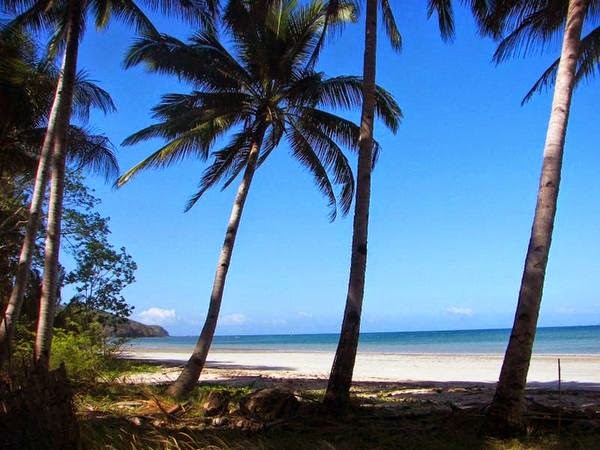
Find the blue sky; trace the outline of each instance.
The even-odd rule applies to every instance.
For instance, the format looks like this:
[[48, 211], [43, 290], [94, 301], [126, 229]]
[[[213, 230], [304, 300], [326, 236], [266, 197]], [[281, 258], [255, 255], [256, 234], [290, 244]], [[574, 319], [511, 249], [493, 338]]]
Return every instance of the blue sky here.
[[[442, 43], [434, 20], [427, 21], [423, 2], [401, 2], [395, 12], [405, 43], [401, 54], [393, 53], [381, 33], [377, 81], [392, 92], [402, 107], [406, 118], [395, 137], [378, 124], [375, 135], [384, 148], [374, 174], [367, 278], [363, 322], [363, 331], [394, 331], [507, 327], [511, 326], [533, 211], [551, 97], [548, 93], [521, 107], [520, 98], [558, 52], [558, 43], [539, 56], [513, 60], [497, 67], [490, 62], [495, 44], [478, 36], [468, 11], [460, 7], [456, 12], [457, 35], [453, 43]], [[326, 202], [283, 145], [258, 172], [247, 201], [226, 286], [218, 334], [338, 332], [345, 300], [351, 239], [351, 216], [329, 223]], [[102, 201], [101, 212], [110, 217], [114, 245], [125, 245], [138, 263], [137, 282], [126, 290], [127, 300], [136, 307], [134, 318], [164, 325], [173, 335], [197, 334], [204, 319], [217, 258], [235, 189], [209, 192], [190, 213], [183, 214], [184, 203], [194, 191], [204, 164], [190, 160], [166, 170], [145, 172], [119, 191], [90, 179]], [[600, 163], [597, 109], [600, 97], [596, 84], [582, 85], [575, 95], [569, 127], [558, 213], [540, 320], [544, 326], [600, 323], [597, 281], [600, 270], [600, 187], [596, 175]], [[190, 88], [172, 78], [148, 74], [141, 68], [125, 71], [120, 68], [124, 52], [134, 38], [133, 31], [115, 23], [104, 34], [89, 29], [81, 47], [80, 66], [112, 94], [119, 111], [107, 117], [95, 113], [91, 121], [94, 131], [106, 133], [116, 145], [130, 134], [152, 122], [148, 112], [165, 92], [185, 92]], [[363, 23], [351, 26], [326, 48], [318, 67], [329, 75], [361, 74]], [[121, 168], [127, 169], [159, 146], [159, 141], [118, 149]], [[157, 17], [158, 29], [185, 39], [189, 27]], [[357, 119], [358, 110], [347, 115]]]

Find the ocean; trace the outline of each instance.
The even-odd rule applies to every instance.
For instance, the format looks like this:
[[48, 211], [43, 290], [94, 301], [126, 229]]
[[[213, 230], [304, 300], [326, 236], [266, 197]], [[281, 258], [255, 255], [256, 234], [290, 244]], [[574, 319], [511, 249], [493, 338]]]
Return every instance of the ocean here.
[[[490, 329], [482, 330], [361, 333], [359, 352], [407, 354], [504, 354], [510, 333], [510, 329]], [[257, 351], [278, 352], [335, 352], [339, 334], [298, 334], [296, 335], [257, 335], [215, 336], [211, 350], [235, 352]], [[600, 326], [578, 326], [576, 327], [546, 327], [538, 329], [534, 346], [534, 353], [560, 355], [587, 355], [600, 354]], [[191, 352], [198, 336], [169, 336], [171, 337], [133, 339], [127, 343], [133, 351], [148, 352]]]

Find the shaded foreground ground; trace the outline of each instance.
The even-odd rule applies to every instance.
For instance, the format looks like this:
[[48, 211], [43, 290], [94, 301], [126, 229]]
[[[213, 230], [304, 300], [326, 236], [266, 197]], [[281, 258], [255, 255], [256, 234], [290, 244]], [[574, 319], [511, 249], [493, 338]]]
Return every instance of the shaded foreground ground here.
[[[283, 379], [266, 376], [242, 376], [243, 368], [234, 376], [228, 376], [228, 370], [216, 375], [213, 367], [213, 381], [202, 383], [185, 402], [179, 404], [163, 396], [164, 384], [149, 385], [118, 383], [98, 385], [79, 391], [76, 402], [86, 448], [158, 449], [162, 448], [263, 449], [486, 449], [593, 449], [600, 448], [600, 390], [591, 387], [581, 388], [571, 385], [560, 392], [547, 386], [530, 388], [527, 392], [529, 435], [518, 440], [495, 440], [483, 437], [479, 432], [484, 410], [493, 392], [493, 385], [468, 383], [388, 383], [366, 382], [355, 383], [353, 390], [353, 409], [345, 416], [329, 415], [320, 410], [319, 401], [326, 383], [324, 379]], [[293, 417], [269, 421], [241, 417], [236, 401], [253, 390], [273, 386], [288, 388], [301, 400], [299, 411]], [[229, 411], [217, 417], [206, 417], [201, 406], [208, 393], [215, 390], [225, 390], [231, 394]], [[162, 366], [159, 370], [167, 372], [175, 369]]]

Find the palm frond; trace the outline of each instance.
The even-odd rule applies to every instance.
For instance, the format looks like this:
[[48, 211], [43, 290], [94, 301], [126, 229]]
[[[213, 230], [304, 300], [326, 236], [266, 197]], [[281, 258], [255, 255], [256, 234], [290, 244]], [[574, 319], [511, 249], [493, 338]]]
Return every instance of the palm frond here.
[[[581, 39], [580, 46], [580, 52], [575, 80], [577, 86], [581, 81], [589, 78], [595, 75], [598, 70], [600, 63], [600, 26]], [[557, 58], [544, 72], [527, 93], [522, 100], [522, 105], [528, 102], [534, 95], [547, 89], [555, 83], [560, 58]]]
[[48, 12], [50, 6], [54, 0], [25, 1], [3, 0], [3, 8], [9, 13], [17, 16], [6, 25], [6, 29], [15, 29], [26, 28], [36, 32], [42, 32], [50, 29], [51, 16]]
[[381, 9], [383, 18], [384, 28], [389, 39], [391, 45], [394, 50], [400, 51], [402, 47], [402, 39], [395, 20], [393, 12], [388, 0], [380, 0]]
[[[360, 126], [351, 121], [343, 118], [332, 113], [315, 108], [303, 108], [301, 116], [294, 116], [299, 120], [306, 122], [310, 122], [311, 126], [315, 127], [331, 139], [339, 143], [345, 147], [357, 153], [359, 149]], [[379, 157], [380, 145], [376, 140], [373, 140], [373, 158], [372, 165], [374, 168]]]
[[101, 88], [92, 80], [88, 79], [87, 71], [81, 70], [76, 75], [73, 97], [73, 112], [81, 119], [85, 121], [89, 118], [89, 113], [92, 108], [98, 109], [105, 114], [116, 111], [116, 107], [109, 93]]
[[237, 176], [246, 165], [250, 147], [252, 133], [247, 131], [235, 134], [228, 145], [220, 150], [213, 153], [214, 160], [205, 170], [198, 186], [198, 190], [187, 202], [185, 208], [186, 212], [190, 210], [204, 194], [209, 189], [219, 183], [220, 180], [229, 176]]
[[358, 151], [358, 141], [360, 133], [360, 127], [352, 121], [345, 119], [334, 114], [317, 108], [311, 108], [305, 107], [297, 117], [297, 120], [310, 121], [314, 127], [318, 127], [323, 132], [332, 139], [340, 143], [345, 147], [354, 151]]
[[96, 28], [101, 30], [106, 28], [113, 16], [126, 25], [132, 26], [138, 33], [159, 34], [152, 22], [142, 10], [138, 7], [134, 1], [130, 0], [96, 0], [90, 4], [94, 11]]
[[306, 65], [306, 70], [312, 70], [316, 63], [323, 47], [327, 36], [334, 35], [341, 30], [346, 23], [354, 23], [358, 21], [360, 7], [359, 2], [355, 1], [337, 0], [328, 0], [323, 17], [323, 24], [319, 34], [318, 40], [314, 46], [313, 51]]
[[334, 221], [337, 215], [336, 200], [336, 196], [326, 170], [323, 166], [309, 142], [302, 132], [292, 125], [291, 129], [286, 132], [286, 136], [289, 142], [292, 156], [298, 160], [313, 176], [316, 185], [320, 192], [326, 197], [330, 211], [329, 217], [330, 221]]
[[280, 121], [272, 125], [267, 132], [263, 144], [258, 160], [257, 167], [260, 167], [264, 163], [271, 153], [279, 144], [281, 140], [285, 133], [286, 128], [284, 122]]
[[[107, 136], [100, 134], [94, 134], [87, 128], [74, 125], [70, 125], [68, 130], [67, 139], [67, 159], [70, 164], [73, 164], [76, 170], [85, 170], [104, 177], [106, 181], [115, 178], [119, 172], [119, 167], [117, 158], [115, 152], [115, 147]], [[36, 128], [25, 130], [19, 135], [19, 141], [32, 151], [25, 151], [24, 154], [27, 158], [38, 158], [41, 144], [47, 131], [45, 127]]]
[[[261, 167], [285, 135], [289, 141], [292, 155], [310, 171], [320, 191], [325, 195], [332, 210], [331, 219], [336, 216], [338, 199], [335, 192], [339, 189], [339, 204], [342, 212], [346, 214], [351, 205], [354, 182], [350, 167], [341, 146], [358, 149], [359, 126], [324, 109], [348, 109], [362, 106], [363, 84], [361, 77], [342, 77], [328, 78], [312, 69], [310, 60], [318, 51], [324, 28], [333, 27], [355, 16], [354, 0], [319, 1], [302, 5], [296, 0], [229, 0], [224, 10], [223, 25], [232, 38], [232, 43], [225, 48], [214, 30], [202, 30], [185, 43], [169, 36], [146, 35], [137, 40], [127, 56], [125, 66], [144, 64], [152, 71], [176, 76], [192, 83], [194, 90], [187, 94], [167, 94], [153, 110], [153, 115], [159, 122], [135, 133], [124, 141], [127, 145], [158, 137], [166, 140], [167, 144], [122, 176], [118, 183], [122, 184], [142, 169], [165, 166], [188, 156], [210, 157], [211, 161], [203, 175], [196, 193], [188, 202], [186, 209], [192, 207], [208, 189], [220, 182], [225, 189], [237, 178], [247, 166], [252, 138], [258, 128], [264, 131], [256, 167]], [[399, 106], [388, 91], [376, 87], [376, 114], [395, 132], [403, 115]], [[226, 147], [209, 155], [209, 148], [216, 142], [207, 138], [236, 131]], [[192, 141], [191, 131], [219, 122], [219, 133], [207, 133], [200, 143]], [[394, 22], [387, 22], [392, 35], [398, 34]], [[379, 145], [374, 143], [374, 161], [378, 156]], [[384, 8], [391, 6], [385, 1]]]
[[438, 19], [438, 24], [442, 38], [445, 40], [449, 40], [453, 39], [455, 30], [453, 12], [452, 4], [451, 0], [428, 0], [427, 17], [430, 18], [435, 13], [437, 13]]
[[[516, 55], [525, 56], [534, 49], [538, 49], [543, 50], [545, 46], [560, 30], [565, 21], [566, 13], [567, 3], [562, 1], [553, 0], [547, 2], [543, 7], [534, 10], [529, 7], [519, 11], [518, 16], [514, 19], [516, 23], [512, 31], [501, 40], [493, 56], [493, 60], [498, 63]], [[504, 28], [509, 26], [507, 23]]]
[[152, 10], [160, 11], [164, 16], [175, 16], [189, 23], [199, 25], [205, 28], [213, 28], [219, 11], [219, 0], [145, 0]]
[[77, 170], [83, 169], [103, 176], [107, 181], [116, 177], [119, 172], [119, 165], [115, 153], [115, 149], [107, 136], [92, 134], [89, 130], [72, 125], [69, 130], [68, 140], [69, 146], [68, 157], [69, 161], [75, 164]]
[[[348, 109], [362, 105], [362, 93], [363, 85], [361, 77], [353, 76], [342, 76], [330, 78], [323, 80], [315, 76], [305, 78], [299, 82], [301, 89], [295, 89], [297, 98], [293, 101], [301, 104], [308, 101], [315, 105], [321, 105], [337, 109], [337, 108]], [[376, 114], [385, 124], [389, 128], [395, 133], [403, 116], [399, 106], [391, 94], [380, 86], [376, 86]]]
[[600, 27], [597, 27], [582, 39], [581, 43], [578, 69], [576, 75], [576, 83], [594, 76], [599, 69], [600, 63]]
[[339, 197], [341, 210], [344, 216], [349, 212], [353, 197], [354, 189], [354, 178], [352, 170], [348, 160], [339, 146], [334, 140], [316, 126], [314, 126], [314, 122], [309, 120], [302, 120], [297, 124], [297, 128], [301, 131], [314, 150], [317, 156], [327, 171], [333, 173], [333, 183], [341, 185], [341, 191]]
[[[209, 149], [218, 137], [224, 133], [228, 128], [228, 124], [215, 121], [203, 123], [199, 126], [182, 133], [145, 159], [130, 169], [117, 180], [117, 185], [122, 186], [141, 171], [151, 168], [163, 168], [183, 160], [189, 157], [194, 156], [198, 157], [203, 160], [208, 159]], [[126, 139], [124, 143], [129, 145], [136, 142], [152, 137], [164, 134], [165, 124], [158, 124], [147, 128]]]
[[143, 63], [149, 71], [171, 75], [175, 75], [190, 81], [199, 87], [215, 91], [235, 91], [239, 90], [243, 82], [248, 80], [248, 76], [231, 55], [220, 45], [215, 45], [216, 38], [207, 33], [199, 33], [191, 39], [191, 45], [187, 45], [183, 42], [173, 37], [165, 35], [145, 35], [135, 41], [129, 50], [124, 62], [126, 69]]
[[533, 85], [521, 101], [521, 105], [523, 105], [529, 101], [535, 94], [540, 92], [545, 89], [554, 84], [556, 77], [559, 61], [560, 63], [560, 58], [558, 58], [546, 69], [542, 75]]

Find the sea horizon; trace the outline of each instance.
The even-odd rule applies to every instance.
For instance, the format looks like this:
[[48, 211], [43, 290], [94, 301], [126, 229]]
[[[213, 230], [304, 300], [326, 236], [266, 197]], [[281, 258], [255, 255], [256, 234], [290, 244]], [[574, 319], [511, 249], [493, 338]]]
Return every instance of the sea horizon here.
[[[381, 332], [365, 332], [360, 334], [359, 351], [367, 353], [446, 354], [504, 354], [511, 328], [495, 328], [488, 329]], [[334, 352], [337, 345], [339, 333], [302, 333], [300, 334], [250, 334], [216, 335], [213, 341], [211, 351], [245, 352]], [[600, 354], [600, 325], [580, 325], [576, 326], [541, 327], [537, 329], [534, 352], [539, 354], [590, 355]], [[198, 335], [146, 338], [137, 338], [127, 342], [130, 349], [136, 352], [148, 352], [175, 353], [190, 352], [195, 345]]]
[[[433, 333], [454, 332], [489, 331], [511, 331], [510, 327], [505, 328], [471, 328], [428, 330], [420, 330], [378, 331], [361, 331], [361, 334], [383, 334], [406, 333]], [[215, 333], [214, 337], [231, 337], [242, 336], [249, 337], [272, 336], [287, 336], [334, 335], [339, 336], [339, 332], [326, 332], [320, 333], [316, 332], [312, 333], [245, 333], [223, 334]], [[546, 326], [537, 327], [536, 330], [547, 329], [583, 328], [592, 328], [596, 327], [600, 328], [600, 324], [594, 324], [592, 325], [568, 325]], [[188, 338], [193, 337], [197, 338], [199, 334], [184, 334], [186, 335], [169, 334], [169, 337]]]

